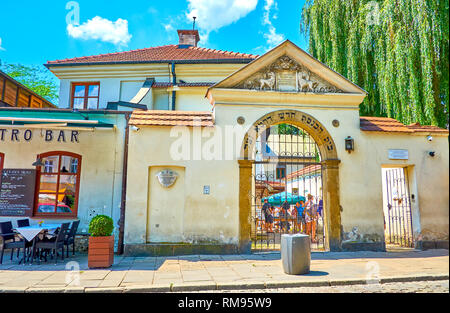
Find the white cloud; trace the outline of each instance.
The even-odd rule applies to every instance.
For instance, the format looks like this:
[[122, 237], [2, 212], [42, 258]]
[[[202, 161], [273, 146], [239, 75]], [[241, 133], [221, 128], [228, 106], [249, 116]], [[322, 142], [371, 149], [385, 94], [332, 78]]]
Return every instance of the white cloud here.
[[284, 39], [284, 36], [282, 34], [278, 34], [271, 20], [271, 10], [272, 12], [272, 19], [277, 19], [277, 3], [273, 0], [265, 0], [263, 19], [263, 25], [268, 27], [268, 32], [265, 33], [264, 36], [269, 47], [268, 48], [270, 49], [281, 43]]
[[2, 39], [0, 36], [0, 51], [4, 51], [5, 50], [2, 46]]
[[174, 31], [174, 27], [169, 23], [170, 24], [162, 24], [165, 29], [167, 32], [171, 32]]
[[193, 16], [197, 17], [196, 24], [202, 33], [202, 41], [205, 42], [210, 32], [231, 24], [244, 17], [256, 8], [258, 0], [223, 0], [219, 1], [215, 0], [188, 0], [188, 12], [186, 15], [190, 22]]
[[114, 22], [104, 18], [97, 16], [78, 26], [71, 24], [67, 26], [68, 35], [74, 38], [87, 40], [89, 39], [100, 40], [104, 42], [108, 42], [118, 46], [127, 46], [132, 36], [128, 33], [128, 21], [120, 18]]

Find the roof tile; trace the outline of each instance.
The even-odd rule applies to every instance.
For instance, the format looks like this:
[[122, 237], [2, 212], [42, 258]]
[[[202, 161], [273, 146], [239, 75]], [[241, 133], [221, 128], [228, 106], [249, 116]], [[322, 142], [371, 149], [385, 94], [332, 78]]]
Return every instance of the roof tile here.
[[446, 129], [443, 129], [436, 126], [428, 125], [421, 125], [418, 123], [411, 124], [409, 125], [405, 125], [395, 119], [383, 117], [360, 117], [360, 129], [363, 131], [386, 132], [411, 133], [422, 132], [445, 133], [450, 132]]
[[131, 116], [129, 124], [139, 126], [189, 126], [212, 127], [214, 126], [213, 116], [211, 112], [203, 111], [176, 111], [154, 110], [148, 110], [146, 111], [134, 111]]
[[177, 45], [166, 45], [122, 52], [72, 58], [60, 60], [48, 61], [47, 64], [49, 66], [59, 64], [73, 64], [94, 63], [113, 63], [140, 62], [171, 61], [204, 60], [246, 60], [250, 61], [258, 57], [258, 55], [230, 52], [229, 51], [215, 50], [192, 46], [185, 48], [181, 48]]

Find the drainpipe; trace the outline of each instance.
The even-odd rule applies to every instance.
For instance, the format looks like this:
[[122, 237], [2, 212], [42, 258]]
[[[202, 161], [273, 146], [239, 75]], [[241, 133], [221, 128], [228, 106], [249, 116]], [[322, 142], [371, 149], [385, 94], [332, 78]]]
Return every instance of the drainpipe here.
[[[173, 88], [176, 84], [176, 79], [175, 66], [175, 62], [173, 62], [171, 63], [172, 67], [172, 74], [173, 80], [172, 78]], [[176, 100], [176, 92], [174, 91], [172, 91], [172, 108], [173, 112], [175, 110]]]
[[123, 155], [122, 183], [121, 200], [120, 215], [119, 224], [118, 253], [119, 255], [123, 254], [124, 250], [124, 235], [125, 215], [126, 199], [127, 177], [128, 152], [129, 136], [129, 121], [131, 112], [125, 114], [126, 125], [125, 130], [124, 148]]

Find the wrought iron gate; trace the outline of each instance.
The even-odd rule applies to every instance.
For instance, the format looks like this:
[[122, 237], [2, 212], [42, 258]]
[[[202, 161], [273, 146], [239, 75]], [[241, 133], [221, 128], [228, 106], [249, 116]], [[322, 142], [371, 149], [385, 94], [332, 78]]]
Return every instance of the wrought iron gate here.
[[385, 211], [385, 232], [386, 242], [389, 244], [399, 245], [403, 247], [414, 247], [413, 235], [411, 205], [408, 178], [406, 168], [394, 168], [386, 170], [386, 189], [387, 207]]
[[286, 124], [273, 126], [257, 139], [252, 178], [253, 183], [252, 194], [252, 225], [251, 229], [252, 251], [261, 251], [280, 250], [281, 234], [306, 233], [310, 235], [312, 249], [323, 249], [325, 240], [324, 223], [324, 212], [322, 190], [322, 169], [319, 150], [314, 140], [305, 130]]

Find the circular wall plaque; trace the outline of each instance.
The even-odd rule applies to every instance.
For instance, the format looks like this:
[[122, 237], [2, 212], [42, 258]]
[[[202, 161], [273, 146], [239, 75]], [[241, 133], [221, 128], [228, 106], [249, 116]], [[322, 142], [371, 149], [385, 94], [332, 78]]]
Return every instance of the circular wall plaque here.
[[175, 182], [178, 176], [176, 172], [168, 169], [167, 169], [160, 171], [156, 176], [163, 187], [167, 188], [173, 185]]
[[237, 123], [241, 125], [245, 123], [245, 118], [243, 116], [239, 116], [237, 119]]
[[336, 119], [335, 118], [332, 122], [332, 125], [335, 127], [339, 127], [340, 124], [338, 120]]

